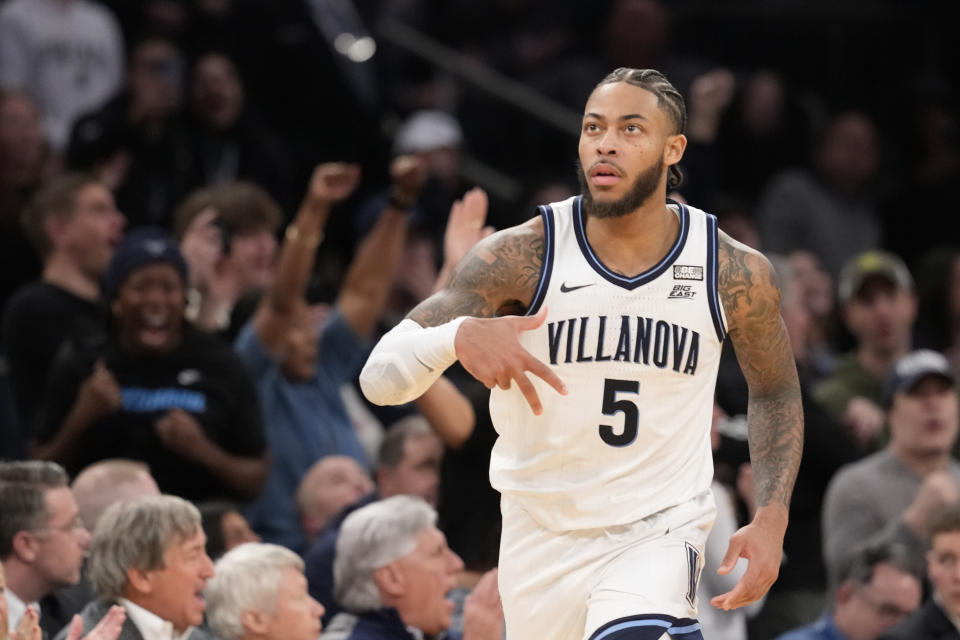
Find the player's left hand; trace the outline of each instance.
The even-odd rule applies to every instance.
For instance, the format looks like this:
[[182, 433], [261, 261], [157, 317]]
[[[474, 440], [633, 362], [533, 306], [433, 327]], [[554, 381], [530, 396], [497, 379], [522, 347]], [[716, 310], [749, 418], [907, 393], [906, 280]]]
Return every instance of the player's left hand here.
[[786, 508], [780, 505], [760, 507], [753, 521], [740, 529], [731, 537], [727, 552], [717, 572], [722, 575], [729, 573], [741, 557], [748, 560], [747, 570], [732, 590], [711, 599], [711, 605], [726, 611], [747, 605], [760, 599], [774, 583], [778, 575], [782, 556], [783, 540], [787, 521]]

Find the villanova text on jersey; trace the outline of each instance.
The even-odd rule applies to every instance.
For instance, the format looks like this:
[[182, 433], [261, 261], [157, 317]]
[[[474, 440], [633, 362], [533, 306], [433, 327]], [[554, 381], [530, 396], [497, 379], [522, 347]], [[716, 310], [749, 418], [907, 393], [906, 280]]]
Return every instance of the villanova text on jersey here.
[[606, 315], [565, 319], [547, 323], [548, 346], [551, 364], [620, 361], [671, 369], [676, 372], [692, 375], [696, 373], [699, 354], [700, 336], [697, 331], [672, 323], [647, 317], [622, 315], [611, 320]]

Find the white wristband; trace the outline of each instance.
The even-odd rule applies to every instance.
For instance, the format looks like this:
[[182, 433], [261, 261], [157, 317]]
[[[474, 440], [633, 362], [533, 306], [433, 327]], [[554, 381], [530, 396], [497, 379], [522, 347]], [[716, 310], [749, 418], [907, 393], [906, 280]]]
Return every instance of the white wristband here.
[[413, 320], [405, 319], [381, 338], [373, 350], [360, 375], [360, 386], [365, 396], [372, 402], [379, 405], [403, 404], [414, 400], [427, 390], [457, 358], [455, 348], [455, 339], [460, 325], [467, 317], [463, 316], [439, 326], [424, 328]]

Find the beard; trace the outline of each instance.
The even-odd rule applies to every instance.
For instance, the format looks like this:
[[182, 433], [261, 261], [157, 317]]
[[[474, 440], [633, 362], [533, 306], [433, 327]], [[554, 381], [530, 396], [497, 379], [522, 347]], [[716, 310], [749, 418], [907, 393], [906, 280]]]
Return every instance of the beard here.
[[617, 200], [610, 202], [597, 202], [590, 191], [587, 177], [579, 160], [576, 161], [577, 175], [582, 195], [582, 203], [588, 215], [597, 218], [610, 218], [621, 217], [641, 207], [656, 190], [663, 176], [664, 168], [663, 158], [659, 158], [655, 164], [642, 172], [637, 176], [628, 192]]

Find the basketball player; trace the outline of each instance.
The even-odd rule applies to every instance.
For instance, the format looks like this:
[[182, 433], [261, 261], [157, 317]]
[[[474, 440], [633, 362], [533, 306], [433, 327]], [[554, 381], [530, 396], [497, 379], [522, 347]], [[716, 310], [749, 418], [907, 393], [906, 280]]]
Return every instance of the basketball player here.
[[581, 196], [541, 207], [539, 217], [484, 239], [460, 262], [447, 287], [422, 303], [378, 343], [360, 377], [365, 395], [376, 403], [403, 403], [423, 392], [456, 359], [491, 390], [490, 412], [499, 434], [491, 459], [491, 482], [502, 494], [503, 527], [499, 576], [508, 637], [517, 639], [594, 640], [702, 638], [696, 618], [696, 594], [704, 543], [714, 518], [710, 429], [715, 382], [722, 341], [729, 335], [750, 386], [748, 426], [758, 505], [755, 519], [732, 537], [720, 571], [729, 573], [740, 556], [748, 559], [747, 571], [731, 592], [713, 598], [712, 605], [728, 610], [760, 599], [777, 577], [791, 491], [802, 449], [802, 417], [796, 368], [779, 310], [779, 293], [771, 266], [763, 256], [718, 231], [715, 218], [695, 208], [666, 201], [666, 191], [679, 183], [678, 164], [686, 147], [684, 98], [655, 70], [617, 69], [598, 85], [586, 103], [579, 145]]

